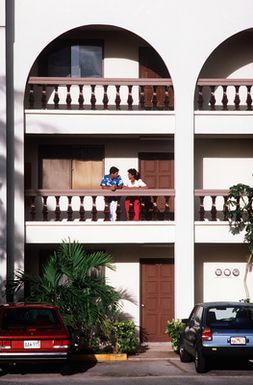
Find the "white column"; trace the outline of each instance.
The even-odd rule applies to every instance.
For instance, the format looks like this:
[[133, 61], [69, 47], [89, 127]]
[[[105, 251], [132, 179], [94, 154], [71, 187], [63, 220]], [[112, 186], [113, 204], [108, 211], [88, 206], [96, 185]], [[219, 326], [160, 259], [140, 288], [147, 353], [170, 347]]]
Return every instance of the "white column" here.
[[184, 318], [188, 316], [194, 303], [194, 139], [192, 98], [191, 94], [185, 85], [181, 85], [177, 91], [177, 95], [184, 95], [176, 99], [176, 119], [175, 142], [175, 190], [176, 194], [175, 207], [175, 221], [176, 225], [175, 234], [175, 318]]
[[6, 56], [5, 43], [6, 39], [5, 16], [5, 0], [0, 0], [0, 50], [1, 54], [0, 67], [0, 98], [1, 102], [0, 107], [0, 219], [1, 217], [0, 226], [0, 304], [3, 300], [2, 295], [4, 291], [4, 283], [6, 279], [6, 229], [7, 225], [6, 218], [7, 207], [6, 194]]
[[19, 75], [20, 62], [15, 59], [16, 55], [15, 46], [15, 30], [14, 26], [15, 16], [15, 0], [7, 0], [6, 5], [6, 32], [7, 44], [6, 51], [8, 63], [7, 84], [7, 142], [8, 146], [7, 159], [7, 174], [8, 182], [7, 187], [8, 191], [7, 198], [7, 206], [8, 210], [7, 223], [7, 228], [8, 232], [7, 243], [8, 258], [7, 269], [8, 274], [11, 278], [17, 270], [23, 269], [24, 265], [24, 173], [24, 113], [23, 109], [24, 83]]

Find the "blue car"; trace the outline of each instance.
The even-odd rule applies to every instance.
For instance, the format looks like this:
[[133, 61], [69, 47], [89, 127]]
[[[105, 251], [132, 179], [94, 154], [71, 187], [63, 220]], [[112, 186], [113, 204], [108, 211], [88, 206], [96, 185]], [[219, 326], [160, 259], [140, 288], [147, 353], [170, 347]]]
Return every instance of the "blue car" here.
[[209, 302], [195, 305], [188, 319], [182, 320], [185, 326], [181, 332], [180, 338], [179, 351], [181, 362], [189, 362], [194, 360], [197, 373], [203, 373], [209, 370], [211, 360], [215, 358], [225, 358], [232, 357], [240, 359], [253, 359], [253, 304], [241, 302]]

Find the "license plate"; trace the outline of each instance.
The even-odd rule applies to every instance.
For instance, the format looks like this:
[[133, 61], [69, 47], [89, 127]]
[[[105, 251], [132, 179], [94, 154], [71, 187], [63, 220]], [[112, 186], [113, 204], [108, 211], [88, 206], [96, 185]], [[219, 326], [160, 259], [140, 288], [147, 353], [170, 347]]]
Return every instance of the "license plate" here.
[[231, 337], [230, 341], [231, 345], [245, 345], [246, 343], [246, 338], [244, 337]]
[[24, 343], [24, 348], [27, 349], [36, 349], [41, 347], [40, 340], [25, 340]]

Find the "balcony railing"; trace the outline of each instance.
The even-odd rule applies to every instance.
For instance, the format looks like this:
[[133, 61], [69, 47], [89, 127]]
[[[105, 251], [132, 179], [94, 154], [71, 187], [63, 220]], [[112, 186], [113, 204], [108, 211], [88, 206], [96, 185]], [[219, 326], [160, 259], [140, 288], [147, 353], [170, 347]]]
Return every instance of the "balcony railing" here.
[[26, 221], [90, 221], [95, 222], [99, 220], [104, 221], [109, 221], [109, 199], [113, 196], [118, 200], [117, 211], [117, 221], [127, 220], [124, 208], [124, 198], [129, 197], [130, 201], [130, 205], [129, 214], [131, 221], [134, 213], [133, 204], [134, 197], [140, 197], [141, 207], [140, 220], [159, 220], [161, 221], [174, 219], [174, 190], [153, 190], [151, 189], [139, 191], [131, 189], [127, 190], [118, 190], [112, 193], [112, 191], [99, 189], [100, 190], [68, 190], [62, 191], [56, 190], [26, 190]]
[[199, 189], [195, 189], [195, 220], [202, 221], [228, 221], [228, 209], [226, 203], [228, 198], [229, 190], [225, 190], [207, 189], [203, 190]]
[[195, 108], [201, 110], [209, 110], [213, 111], [217, 110], [226, 111], [230, 111], [232, 110], [237, 111], [244, 110], [248, 111], [252, 111], [252, 93], [253, 79], [199, 79], [197, 83], [197, 88], [195, 98]]
[[28, 87], [26, 93], [26, 109], [65, 109], [70, 110], [72, 109], [85, 110], [174, 110], [173, 86], [171, 79], [128, 79], [106, 78], [79, 78], [47, 77], [30, 77], [28, 81]]
[[[26, 221], [86, 221], [90, 222], [103, 221], [109, 221], [109, 198], [113, 196], [117, 197], [118, 202], [117, 213], [117, 221], [126, 221], [127, 219], [125, 214], [124, 201], [126, 197], [130, 197], [130, 221], [134, 218], [133, 201], [134, 197], [140, 197], [141, 206], [140, 221], [148, 221], [152, 220], [161, 221], [174, 221], [174, 204], [175, 190], [161, 189], [131, 190], [118, 190], [112, 193], [110, 190], [96, 190], [26, 190]], [[195, 192], [195, 221], [228, 221], [226, 204], [229, 190], [218, 190], [210, 189], [206, 190], [197, 189]]]
[[[97, 78], [79, 78], [47, 77], [30, 77], [28, 81], [25, 106], [27, 109], [82, 110], [126, 110], [130, 111], [135, 110], [174, 110], [174, 92], [171, 79], [140, 79]], [[195, 110], [202, 110], [239, 111], [241, 110], [252, 111], [252, 101], [253, 97], [252, 93], [253, 79], [228, 79], [219, 78], [215, 79], [199, 79], [197, 83], [195, 98]]]

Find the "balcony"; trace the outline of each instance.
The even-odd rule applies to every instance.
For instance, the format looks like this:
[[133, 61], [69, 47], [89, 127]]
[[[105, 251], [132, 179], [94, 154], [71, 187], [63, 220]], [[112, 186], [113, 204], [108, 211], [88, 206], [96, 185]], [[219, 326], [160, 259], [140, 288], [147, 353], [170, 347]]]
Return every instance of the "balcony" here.
[[140, 221], [169, 221], [174, 220], [174, 190], [151, 190], [153, 189], [139, 191], [132, 189], [123, 190], [118, 190], [112, 193], [110, 190], [67, 190], [63, 191], [47, 190], [26, 190], [26, 197], [27, 202], [26, 209], [26, 221], [52, 221], [56, 222], [63, 221], [74, 222], [78, 221], [83, 222], [95, 222], [99, 221], [105, 222], [109, 221], [109, 199], [112, 195], [116, 197], [118, 201], [117, 216], [117, 221], [127, 221], [126, 217], [124, 213], [124, 199], [127, 195], [130, 199], [130, 207], [129, 214], [131, 222], [133, 216], [133, 200], [137, 195], [141, 200], [141, 208]]
[[[47, 190], [26, 190], [26, 242], [31, 243], [57, 243], [69, 237], [87, 243], [173, 243], [175, 238], [174, 204], [175, 190], [153, 190], [149, 189], [140, 191], [124, 190], [117, 190], [113, 195], [118, 197], [117, 222], [109, 222], [109, 209], [108, 198], [113, 194], [110, 190], [67, 190], [63, 191]], [[197, 243], [243, 243], [243, 233], [234, 237], [229, 230], [227, 212], [224, 207], [228, 194], [228, 190], [203, 190], [197, 189], [195, 193], [195, 239]], [[138, 196], [141, 200], [141, 207], [140, 222], [133, 221], [133, 201], [130, 205], [130, 220], [125, 217], [124, 200], [126, 196], [131, 197]]]
[[[175, 239], [174, 203], [175, 190], [153, 190], [131, 191], [122, 189], [113, 193], [118, 199], [117, 222], [109, 222], [109, 209], [108, 198], [113, 195], [110, 190], [67, 190], [63, 191], [45, 190], [26, 190], [26, 239], [28, 243], [57, 243], [69, 237], [87, 243], [173, 243]], [[227, 211], [224, 205], [228, 195], [228, 190], [206, 190], [196, 189], [195, 194], [195, 242], [200, 243], [243, 243], [243, 234], [233, 235], [229, 230]], [[130, 220], [126, 218], [124, 210], [124, 200], [126, 196], [131, 197], [138, 196], [141, 200], [141, 209], [140, 222], [133, 221], [133, 201], [130, 205]]]
[[195, 134], [252, 134], [252, 121], [253, 117], [252, 104], [252, 92], [253, 79], [199, 79], [197, 84], [195, 96]]
[[[126, 110], [130, 111], [137, 110], [174, 110], [174, 93], [171, 79], [131, 79], [99, 78], [80, 78], [30, 77], [28, 81], [26, 103], [26, 109], [34, 109], [89, 110], [93, 111], [100, 110]], [[252, 93], [253, 79], [198, 79], [195, 101], [195, 109], [201, 111], [252, 111]]]
[[172, 81], [169, 79], [133, 79], [79, 78], [65, 78], [43, 77], [30, 77], [28, 81], [28, 92], [29, 96], [25, 105], [29, 109], [37, 108], [42, 109], [65, 109], [69, 110], [73, 109], [86, 110], [126, 110], [130, 111], [137, 110], [173, 110], [174, 106]]
[[25, 133], [30, 134], [116, 134], [148, 134], [152, 133], [161, 134], [175, 133], [174, 112], [174, 93], [171, 79], [130, 79], [76, 78], [30, 77], [27, 84], [25, 103]]
[[[148, 134], [153, 133], [162, 134], [175, 133], [174, 107], [174, 91], [171, 79], [146, 79], [84, 78], [30, 77], [27, 84], [25, 104], [26, 133], [31, 134], [41, 133], [46, 134], [58, 133], [75, 134], [112, 134], [116, 132], [124, 134]], [[226, 79], [198, 79], [195, 95], [195, 134], [252, 134], [252, 92], [253, 79]], [[85, 114], [85, 126], [83, 120]]]
[[[118, 190], [112, 193], [111, 191], [99, 189], [100, 190], [70, 190], [64, 191], [42, 190], [32, 190], [26, 191], [26, 225], [25, 227], [27, 243], [58, 243], [68, 238], [80, 241], [78, 242], [100, 244], [115, 243], [119, 244], [132, 243], [160, 243], [167, 244], [173, 242], [174, 238], [174, 225], [173, 218], [174, 190], [141, 190], [143, 191]], [[130, 220], [127, 220], [124, 210], [124, 198], [127, 197], [141, 196], [141, 206], [140, 221], [133, 221], [133, 206], [131, 202], [129, 212]], [[109, 207], [108, 198], [113, 195], [119, 199], [117, 214], [118, 217], [116, 222], [109, 221]]]
[[240, 111], [244, 110], [248, 111], [252, 111], [252, 93], [253, 79], [199, 79], [197, 85], [197, 95], [196, 99], [198, 110], [209, 110], [214, 111], [218, 110], [227, 111]]

